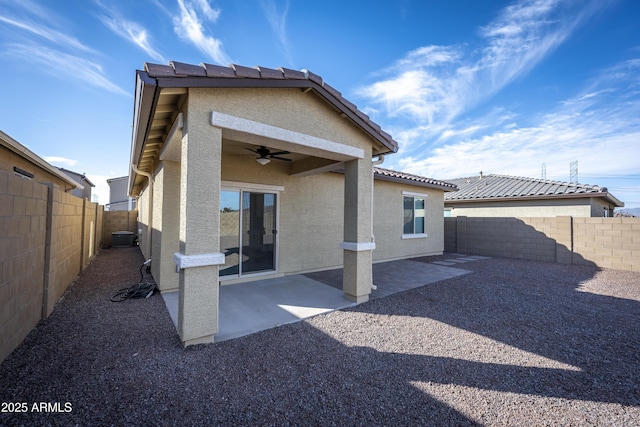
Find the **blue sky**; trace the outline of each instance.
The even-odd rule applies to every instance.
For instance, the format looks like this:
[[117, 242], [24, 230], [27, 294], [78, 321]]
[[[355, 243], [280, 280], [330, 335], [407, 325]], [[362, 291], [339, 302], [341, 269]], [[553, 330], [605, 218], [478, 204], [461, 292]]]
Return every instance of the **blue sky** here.
[[387, 157], [383, 166], [439, 179], [473, 176], [478, 172], [539, 177], [544, 163], [547, 179], [569, 181], [571, 161], [578, 161], [578, 182], [605, 186], [628, 207], [640, 207], [640, 0], [429, 1], [425, 0], [356, 1], [208, 0], [19, 0], [0, 0], [0, 77], [1, 85], [0, 129], [54, 164], [85, 174], [94, 182], [100, 204], [108, 203], [106, 179], [128, 174], [135, 74], [147, 62], [166, 64], [170, 61], [307, 69], [319, 75], [374, 119], [400, 143], [399, 153]]

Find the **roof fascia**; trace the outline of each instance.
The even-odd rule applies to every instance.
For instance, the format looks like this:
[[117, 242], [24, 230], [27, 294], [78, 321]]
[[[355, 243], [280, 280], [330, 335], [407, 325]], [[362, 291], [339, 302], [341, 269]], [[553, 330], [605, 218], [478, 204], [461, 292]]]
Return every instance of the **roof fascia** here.
[[623, 207], [625, 206], [624, 202], [621, 201], [615, 197], [610, 193], [606, 192], [608, 193], [605, 193], [604, 198], [613, 204], [617, 207]]
[[132, 193], [133, 187], [137, 174], [133, 168], [133, 165], [137, 165], [140, 159], [144, 145], [151, 123], [151, 119], [154, 112], [159, 94], [157, 79], [150, 77], [146, 71], [136, 70], [136, 88], [134, 108], [134, 121], [132, 129], [132, 146], [130, 156], [130, 170], [128, 184], [129, 193]]

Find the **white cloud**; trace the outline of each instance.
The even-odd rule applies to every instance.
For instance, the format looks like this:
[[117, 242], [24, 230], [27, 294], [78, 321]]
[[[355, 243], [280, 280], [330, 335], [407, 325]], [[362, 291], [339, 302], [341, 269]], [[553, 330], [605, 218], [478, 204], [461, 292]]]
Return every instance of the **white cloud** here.
[[[637, 156], [631, 154], [637, 152], [637, 144], [640, 139], [640, 123], [637, 119], [640, 115], [640, 60], [626, 61], [604, 70], [588, 84], [585, 90], [570, 99], [559, 103], [555, 111], [535, 117], [529, 126], [518, 126], [513, 121], [514, 117], [503, 111], [496, 111], [486, 117], [479, 118], [470, 125], [466, 123], [454, 124], [442, 134], [441, 139], [449, 141], [444, 145], [433, 148], [428, 152], [411, 151], [397, 163], [402, 170], [422, 175], [444, 178], [462, 177], [480, 172], [539, 177], [541, 166], [545, 162], [548, 178], [569, 180], [569, 162], [578, 160], [581, 173], [590, 176], [604, 176], [637, 175], [640, 166]], [[403, 135], [420, 141], [429, 130], [407, 132]], [[505, 118], [499, 127], [478, 129], [482, 124], [495, 123], [497, 117]], [[482, 136], [473, 137], [477, 130], [485, 132]]]
[[530, 0], [519, 2], [505, 8], [495, 20], [480, 30], [482, 48], [475, 50], [465, 50], [465, 46], [427, 46], [416, 49], [408, 53], [391, 67], [381, 72], [381, 78], [358, 92], [376, 106], [382, 106], [389, 117], [408, 119], [423, 126], [431, 126], [437, 131], [465, 112], [486, 100], [515, 80], [525, 75], [566, 40], [576, 27], [599, 8], [607, 7], [608, 2], [591, 0], [587, 3], [576, 4], [559, 0]]
[[267, 20], [279, 43], [283, 50], [288, 62], [292, 62], [290, 50], [290, 46], [287, 35], [286, 26], [288, 10], [290, 5], [290, 0], [286, 1], [282, 11], [278, 11], [274, 0], [262, 0], [260, 3], [266, 15]]
[[84, 82], [101, 89], [117, 94], [124, 95], [129, 97], [132, 95], [108, 79], [100, 65], [85, 58], [47, 48], [43, 46], [35, 44], [13, 44], [8, 46], [7, 53], [24, 61], [38, 64], [42, 70], [62, 79]]
[[0, 22], [7, 24], [31, 34], [36, 35], [51, 42], [71, 49], [75, 49], [87, 52], [96, 53], [93, 49], [89, 48], [73, 37], [60, 32], [56, 30], [37, 23], [26, 20], [22, 20], [12, 19], [5, 16], [0, 16]]
[[[101, 65], [86, 58], [99, 53], [80, 42], [73, 36], [57, 29], [66, 27], [66, 23], [53, 11], [35, 4], [28, 0], [18, 2], [11, 2], [11, 10], [0, 18], [0, 24], [5, 24], [23, 30], [20, 37], [13, 32], [7, 32], [5, 54], [19, 61], [39, 65], [38, 70], [70, 81], [86, 83], [113, 93], [130, 96], [129, 92], [122, 89], [108, 79]], [[21, 18], [10, 17], [11, 14], [21, 16]], [[42, 43], [44, 38], [48, 43]]]
[[71, 167], [77, 164], [77, 160], [69, 159], [64, 157], [56, 156], [47, 156], [42, 158], [46, 161], [53, 164], [70, 166]]
[[98, 6], [103, 10], [104, 14], [98, 17], [104, 24], [108, 28], [117, 35], [122, 38], [129, 41], [144, 51], [152, 58], [163, 63], [166, 62], [163, 56], [155, 49], [151, 45], [150, 38], [146, 29], [138, 23], [124, 19], [116, 10], [110, 8], [97, 1]]
[[207, 55], [215, 62], [222, 65], [227, 65], [232, 62], [224, 51], [221, 41], [211, 36], [207, 35], [203, 23], [198, 16], [200, 14], [209, 21], [215, 23], [219, 17], [221, 11], [211, 8], [207, 0], [197, 0], [193, 2], [186, 0], [177, 0], [180, 9], [179, 16], [174, 19], [174, 30], [179, 37], [194, 44], [198, 49]]

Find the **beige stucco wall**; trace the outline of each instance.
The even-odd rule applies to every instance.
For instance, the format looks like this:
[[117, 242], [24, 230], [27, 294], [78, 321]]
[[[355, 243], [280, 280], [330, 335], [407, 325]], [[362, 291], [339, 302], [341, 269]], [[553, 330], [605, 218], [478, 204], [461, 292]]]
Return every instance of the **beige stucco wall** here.
[[[376, 249], [373, 253], [374, 261], [379, 261], [442, 253], [444, 248], [444, 219], [442, 215], [443, 198], [444, 192], [439, 190], [376, 180], [374, 198], [374, 232], [376, 243]], [[425, 202], [425, 231], [428, 237], [412, 239], [402, 239], [403, 225], [403, 197], [402, 190], [426, 195]]]
[[591, 217], [613, 217], [615, 206], [609, 203], [605, 200], [601, 198], [590, 198], [591, 210]]
[[273, 161], [264, 167], [255, 162], [253, 157], [225, 156], [222, 162], [222, 181], [231, 182], [278, 186], [284, 187], [284, 191], [280, 193], [278, 237], [280, 249], [278, 271], [285, 274], [337, 266], [342, 265], [342, 251], [340, 247], [343, 237], [344, 175], [329, 173], [297, 178], [288, 175], [288, 163]]
[[[344, 255], [340, 245], [344, 238], [344, 175], [331, 172], [302, 177], [289, 176], [289, 163], [274, 160], [265, 166], [259, 165], [252, 154], [241, 155], [225, 153], [225, 145], [233, 143], [222, 138], [221, 181], [234, 187], [271, 186], [284, 189], [279, 194], [277, 275], [290, 274], [342, 267]], [[306, 94], [297, 89], [189, 89], [189, 101], [182, 113], [189, 116], [184, 132], [189, 133], [189, 129], [211, 127], [211, 110], [275, 126], [363, 149], [370, 162], [372, 139], [353, 123], [340, 117], [333, 108], [312, 94]], [[443, 251], [443, 192], [410, 185], [376, 181], [374, 218], [377, 248], [373, 253], [373, 261], [379, 261], [439, 253]], [[146, 258], [153, 258], [152, 271], [162, 291], [176, 290], [178, 283], [172, 279], [162, 284], [160, 271], [175, 270], [175, 265], [157, 265], [162, 247], [160, 241], [164, 234], [162, 217], [168, 213], [159, 207], [161, 203], [179, 205], [179, 192], [170, 191], [162, 193], [167, 176], [163, 164], [157, 163], [153, 188], [153, 227], [148, 227], [150, 192], [148, 184], [139, 199], [139, 227], [142, 231], [141, 250]], [[402, 240], [403, 208], [402, 190], [427, 194], [427, 238]], [[217, 184], [212, 181], [210, 191], [201, 195], [201, 200], [217, 193]], [[203, 216], [200, 227], [204, 229], [215, 224]], [[149, 247], [149, 229], [154, 229], [152, 240], [153, 249]], [[172, 264], [164, 254], [162, 258], [164, 264]], [[221, 215], [220, 222], [225, 227], [225, 216]], [[233, 283], [226, 276], [223, 283]]]
[[12, 174], [14, 166], [24, 170], [34, 175], [33, 181], [40, 183], [51, 183], [57, 185], [63, 189], [71, 188], [71, 185], [54, 175], [11, 151], [0, 145], [0, 170], [4, 170]]
[[149, 245], [151, 228], [149, 222], [149, 205], [150, 201], [149, 197], [151, 192], [149, 185], [147, 185], [140, 195], [138, 201], [138, 242], [142, 253], [146, 259], [151, 258], [151, 249]]
[[[343, 253], [339, 245], [343, 241], [344, 203], [344, 174], [326, 173], [304, 177], [292, 177], [288, 175], [288, 163], [273, 161], [264, 167], [258, 164], [250, 156], [224, 156], [222, 164], [222, 181], [237, 186], [256, 184], [285, 188], [279, 195], [279, 214], [278, 235], [279, 243], [277, 274], [289, 274], [341, 267], [343, 262]], [[376, 180], [374, 200], [374, 230], [376, 242], [373, 258], [375, 262], [431, 254], [437, 254], [443, 252], [443, 191]], [[426, 229], [428, 237], [416, 239], [402, 239], [403, 213], [403, 190], [426, 194]], [[147, 190], [140, 199], [140, 216], [142, 223], [146, 218]], [[158, 174], [154, 183], [155, 194], [154, 201], [159, 202], [158, 192], [161, 188], [162, 174]], [[154, 224], [159, 224], [162, 213], [159, 209], [154, 209]], [[149, 258], [144, 242], [148, 239], [143, 238], [142, 252]], [[154, 234], [153, 244], [155, 251], [158, 238]], [[226, 224], [224, 214], [221, 218], [221, 225]], [[176, 287], [166, 288], [161, 285], [161, 289], [170, 290]], [[155, 265], [153, 272], [162, 267]], [[238, 213], [230, 213], [235, 217]]]
[[374, 141], [349, 120], [340, 117], [337, 110], [311, 93], [305, 93], [298, 89], [269, 89], [265, 88], [255, 89], [222, 89], [189, 89], [189, 95], [193, 104], [199, 110], [189, 112], [192, 116], [191, 120], [210, 124], [211, 111], [215, 111], [289, 130], [364, 149]]
[[[454, 203], [446, 203], [445, 208], [451, 208], [451, 216], [455, 217], [459, 216], [478, 217], [547, 217], [560, 216], [589, 217], [592, 215], [591, 200], [588, 198], [572, 198], [570, 199], [558, 199], [553, 201], [543, 200], [521, 201], [479, 202], [458, 204]], [[603, 216], [601, 212], [598, 216]]]

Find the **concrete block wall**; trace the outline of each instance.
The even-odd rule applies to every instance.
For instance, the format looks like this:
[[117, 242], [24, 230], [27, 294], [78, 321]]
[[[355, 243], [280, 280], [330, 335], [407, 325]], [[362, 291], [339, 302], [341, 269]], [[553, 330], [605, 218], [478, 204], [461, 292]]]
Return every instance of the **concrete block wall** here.
[[58, 300], [81, 271], [83, 248], [83, 214], [84, 200], [62, 191], [55, 187], [50, 190], [52, 194], [51, 206], [50, 247], [49, 251], [50, 255], [48, 262], [48, 276], [44, 286], [43, 317], [49, 316]]
[[41, 319], [43, 296], [43, 284], [45, 257], [47, 198], [47, 187], [0, 170], [0, 362], [19, 344]]
[[526, 259], [567, 264], [578, 264], [634, 271], [640, 271], [640, 218], [579, 218], [568, 216], [550, 217], [494, 218], [484, 217], [455, 217], [445, 218], [445, 251], [491, 256]]
[[0, 363], [16, 348], [41, 319], [47, 317], [53, 310], [55, 304], [100, 247], [101, 239], [102, 207], [66, 193], [59, 186], [42, 184], [32, 180], [27, 180], [5, 171], [0, 171]]
[[110, 247], [111, 243], [112, 233], [119, 231], [129, 231], [138, 234], [138, 213], [135, 209], [131, 211], [104, 211], [102, 218], [102, 225], [100, 229], [102, 230], [102, 245], [105, 247]]
[[640, 218], [574, 218], [574, 253], [580, 255], [573, 261], [578, 264], [594, 264], [600, 267], [634, 271], [640, 271]]

